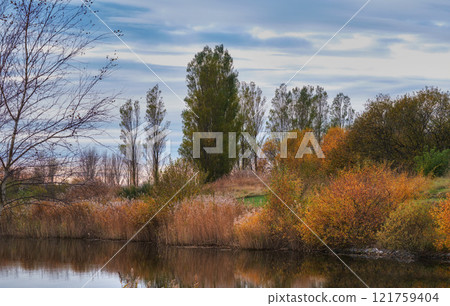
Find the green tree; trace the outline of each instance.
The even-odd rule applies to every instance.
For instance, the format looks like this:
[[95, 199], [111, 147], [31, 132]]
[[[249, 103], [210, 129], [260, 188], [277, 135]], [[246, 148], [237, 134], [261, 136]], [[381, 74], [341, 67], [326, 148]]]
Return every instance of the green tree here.
[[[194, 159], [202, 171], [208, 172], [207, 180], [212, 181], [230, 172], [237, 159], [228, 157], [228, 149], [229, 145], [228, 132], [237, 132], [237, 137], [242, 126], [239, 118], [238, 75], [233, 66], [233, 59], [222, 44], [212, 49], [207, 46], [200, 52], [196, 54], [194, 58], [187, 66], [187, 83], [188, 93], [185, 99], [188, 108], [182, 112], [183, 124], [183, 140], [179, 150], [180, 155], [189, 159], [193, 159], [193, 132], [224, 132], [223, 142], [224, 152], [220, 154], [208, 154], [202, 149], [200, 159]], [[205, 139], [200, 143], [204, 147], [215, 146], [214, 140]]]
[[433, 148], [440, 151], [450, 148], [450, 102], [450, 93], [442, 91], [436, 88], [425, 88], [424, 90], [402, 96], [394, 100], [385, 95], [379, 95], [374, 101], [369, 101], [363, 114], [356, 119], [349, 135], [350, 148], [359, 156], [364, 159], [370, 159], [376, 161], [392, 161], [395, 166], [404, 166], [408, 168], [414, 168], [414, 157], [420, 155], [428, 148]]
[[147, 92], [147, 105], [145, 118], [147, 122], [146, 128], [147, 134], [146, 153], [151, 164], [151, 167], [154, 183], [158, 183], [160, 167], [162, 162], [161, 155], [164, 149], [167, 136], [167, 130], [170, 124], [168, 121], [164, 122], [166, 111], [165, 106], [157, 83], [152, 89]]
[[292, 129], [303, 130], [308, 128], [312, 128], [313, 122], [315, 118], [316, 114], [315, 107], [315, 100], [314, 87], [308, 85], [301, 88], [297, 87], [293, 88], [291, 92], [292, 100], [292, 110], [289, 116], [292, 121]]

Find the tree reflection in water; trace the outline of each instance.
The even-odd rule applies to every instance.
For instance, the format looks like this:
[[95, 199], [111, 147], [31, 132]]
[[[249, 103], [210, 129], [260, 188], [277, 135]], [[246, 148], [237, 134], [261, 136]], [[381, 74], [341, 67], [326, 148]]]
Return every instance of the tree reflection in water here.
[[[131, 243], [108, 264], [97, 278], [104, 276], [115, 277], [122, 287], [358, 287], [362, 285], [335, 257], [321, 254], [307, 255], [291, 252], [229, 250], [202, 248], [157, 248], [153, 245], [140, 243]], [[50, 240], [0, 239], [0, 278], [12, 277], [7, 273], [1, 273], [12, 267], [18, 267], [27, 271], [42, 270], [46, 272], [40, 275], [42, 284], [54, 274], [69, 270], [73, 275], [92, 274], [100, 267], [122, 246], [123, 242], [88, 241], [78, 240]], [[427, 262], [404, 263], [393, 260], [373, 260], [346, 257], [345, 260], [354, 271], [372, 287], [449, 287], [450, 267], [447, 263]], [[20, 279], [14, 279], [16, 287], [20, 287]], [[65, 279], [70, 287], [72, 279]]]

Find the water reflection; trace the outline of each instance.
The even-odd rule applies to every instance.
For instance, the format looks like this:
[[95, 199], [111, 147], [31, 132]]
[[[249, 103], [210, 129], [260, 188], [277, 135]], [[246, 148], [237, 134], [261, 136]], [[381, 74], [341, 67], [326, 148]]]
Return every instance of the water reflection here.
[[[106, 267], [89, 285], [95, 287], [361, 287], [361, 283], [335, 257], [324, 255], [303, 255], [292, 252], [272, 252], [187, 248], [156, 248], [150, 244], [131, 243], [112, 261]], [[1, 239], [0, 244], [0, 287], [79, 287], [122, 246], [121, 242], [88, 241], [76, 240], [49, 240]], [[401, 263], [393, 260], [369, 260], [346, 257], [345, 260], [360, 277], [372, 287], [450, 287], [450, 264], [434, 262]]]

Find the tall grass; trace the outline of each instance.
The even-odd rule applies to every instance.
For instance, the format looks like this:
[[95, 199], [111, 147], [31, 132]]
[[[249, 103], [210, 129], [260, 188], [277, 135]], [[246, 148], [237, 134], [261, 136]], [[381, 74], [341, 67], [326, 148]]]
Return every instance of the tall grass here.
[[[142, 226], [155, 211], [157, 207], [155, 202], [150, 200], [144, 201], [140, 200], [132, 201], [126, 201], [123, 200], [106, 204], [90, 201], [84, 201], [68, 205], [64, 205], [48, 202], [43, 202], [37, 205], [25, 206], [10, 212], [6, 215], [2, 217], [2, 234], [8, 236], [36, 238], [87, 238], [110, 239], [128, 239], [135, 233], [138, 228]], [[156, 237], [156, 230], [155, 225], [159, 222], [156, 219], [155, 222], [144, 230], [137, 238], [139, 240], [154, 241]]]
[[234, 224], [234, 231], [235, 235], [236, 245], [242, 248], [249, 249], [270, 249], [274, 247], [274, 245], [271, 239], [270, 231], [268, 225], [266, 213], [263, 209], [256, 209], [246, 213], [236, 220]]
[[172, 245], [192, 245], [215, 246], [230, 246], [233, 242], [233, 225], [235, 220], [243, 213], [244, 209], [242, 205], [234, 199], [221, 196], [201, 196], [194, 198], [185, 200], [175, 206], [173, 210], [167, 218], [167, 222], [162, 232], [162, 238], [165, 243]]

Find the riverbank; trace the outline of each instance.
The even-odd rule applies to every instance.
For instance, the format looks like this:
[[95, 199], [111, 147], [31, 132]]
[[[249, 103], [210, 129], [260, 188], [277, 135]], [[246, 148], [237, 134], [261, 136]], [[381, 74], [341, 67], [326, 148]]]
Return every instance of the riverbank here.
[[[273, 193], [267, 196], [265, 205], [251, 205], [241, 200], [243, 192], [239, 192], [239, 198], [216, 194], [212, 192], [186, 197], [170, 204], [158, 213], [162, 202], [151, 198], [128, 200], [119, 198], [104, 200], [85, 200], [66, 205], [44, 202], [37, 205], [23, 206], [1, 216], [0, 234], [6, 237], [98, 239], [107, 240], [127, 240], [131, 238], [160, 245], [210, 247], [257, 250], [291, 250], [303, 253], [326, 251], [325, 244], [335, 250], [360, 250], [351, 255], [369, 256], [400, 257], [409, 258], [411, 253], [415, 256], [439, 256], [449, 251], [449, 217], [450, 197], [447, 193], [448, 179], [431, 180], [421, 176], [411, 176], [393, 171], [386, 167], [370, 165], [366, 167], [344, 171], [320, 188], [305, 191], [305, 184], [289, 172], [273, 173], [270, 183]], [[294, 203], [289, 210], [284, 203]], [[132, 236], [143, 227], [136, 237]], [[277, 195], [283, 198], [282, 203]]]
[[[444, 263], [450, 263], [450, 253], [442, 252], [436, 252], [418, 253], [402, 250], [391, 250], [374, 247], [360, 248], [338, 249], [332, 250], [339, 256], [375, 260], [384, 259], [393, 260], [404, 263], [410, 263], [424, 261], [432, 261]], [[295, 250], [286, 248], [274, 249], [247, 249], [234, 245], [179, 245], [157, 244], [153, 242], [134, 240], [129, 243], [141, 244], [156, 248], [192, 249], [193, 250], [207, 250], [237, 252], [235, 251], [263, 252], [292, 252], [302, 256], [318, 255], [320, 256], [327, 255], [334, 256], [328, 249], [314, 250]], [[119, 248], [129, 240], [122, 239], [109, 239], [87, 238], [40, 238], [18, 237], [6, 236], [2, 235], [0, 238], [0, 243], [7, 243], [12, 241], [16, 242], [21, 241], [25, 243], [30, 241], [34, 243], [73, 243], [89, 244], [94, 243], [111, 243], [116, 244]]]

